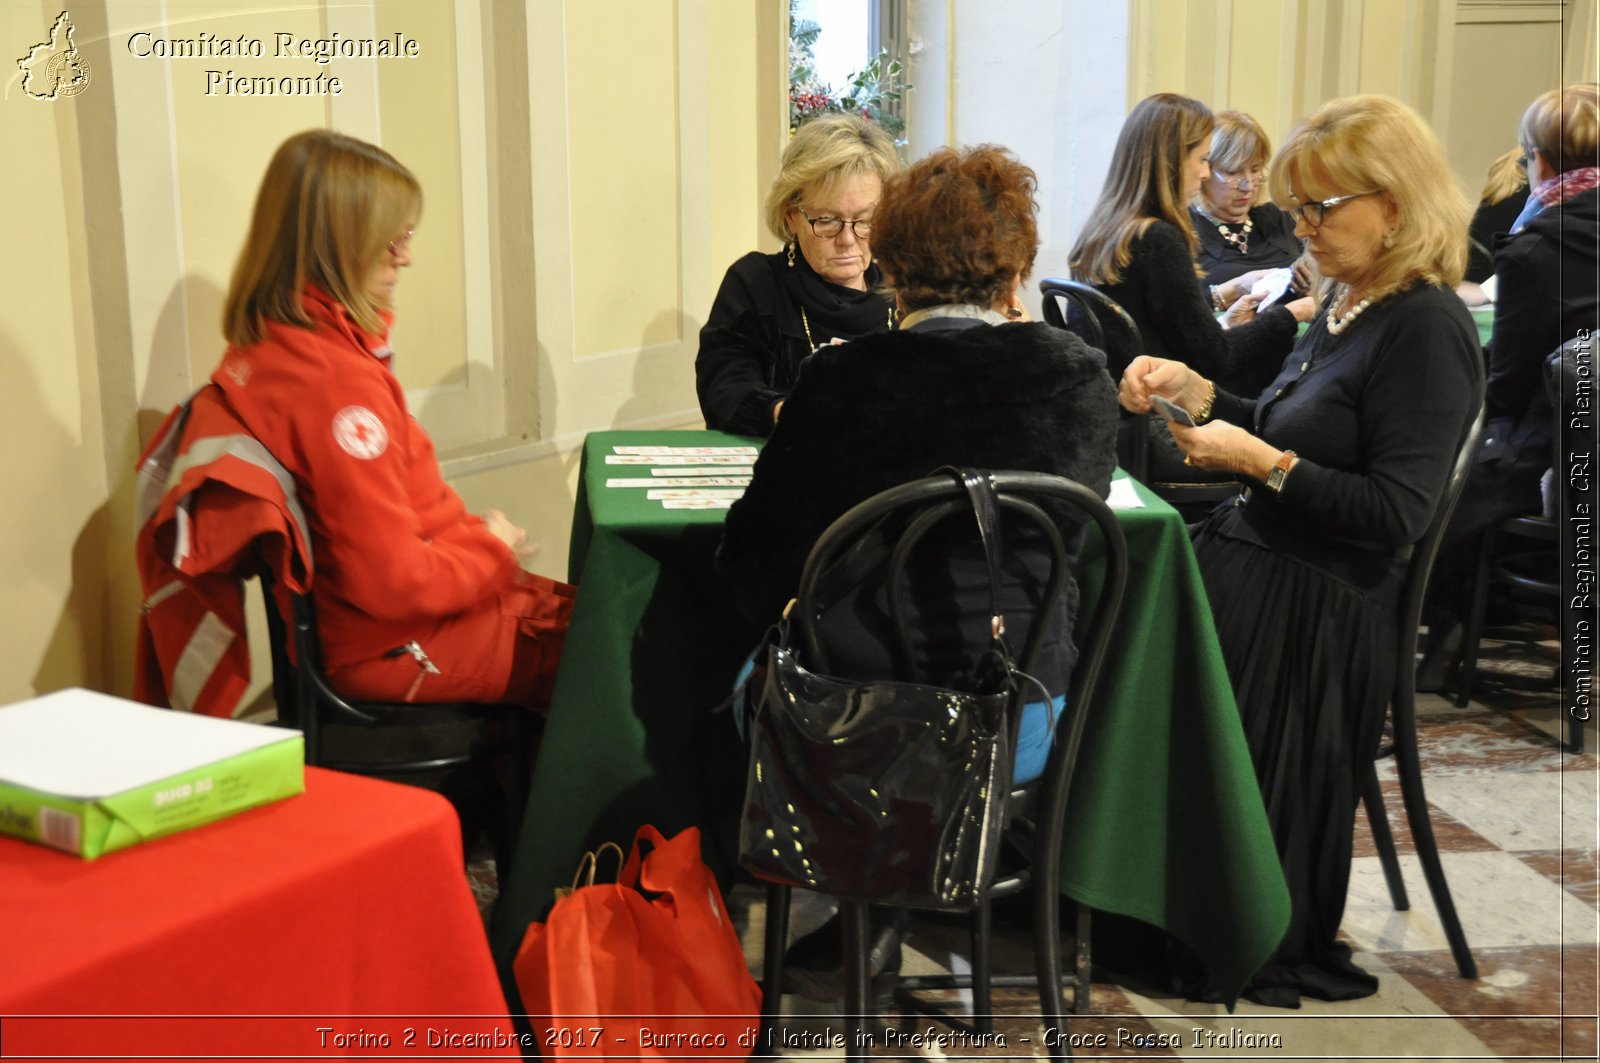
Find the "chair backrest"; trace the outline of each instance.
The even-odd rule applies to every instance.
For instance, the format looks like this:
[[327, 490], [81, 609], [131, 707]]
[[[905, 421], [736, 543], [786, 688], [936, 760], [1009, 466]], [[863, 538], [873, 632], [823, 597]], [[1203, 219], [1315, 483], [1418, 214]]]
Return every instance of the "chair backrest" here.
[[[1551, 468], [1554, 472], [1551, 514], [1563, 524], [1563, 531], [1569, 531], [1566, 496], [1569, 476], [1563, 474], [1567, 453], [1564, 444], [1569, 429], [1566, 396], [1578, 396], [1579, 362], [1581, 356], [1592, 366], [1593, 339], [1574, 339], [1563, 344], [1545, 358], [1546, 397], [1550, 405], [1551, 427]], [[1570, 551], [1564, 545], [1562, 556], [1571, 557]]]
[[[1054, 813], [1057, 833], [1082, 734], [1127, 581], [1126, 545], [1116, 514], [1095, 493], [1080, 483], [1051, 474], [1017, 471], [988, 472], [1006, 523], [1015, 521], [1038, 530], [1052, 555], [1041, 612], [1033, 617], [1028, 640], [1015, 660], [1023, 672], [1031, 668], [1051, 627], [1046, 610], [1053, 609], [1069, 573], [1063, 531], [1045, 507], [1069, 511], [1097, 527], [1105, 546], [1105, 568], [1101, 593], [1091, 616], [1075, 625], [1078, 654], [1068, 687], [1066, 715], [1058, 726], [1042, 780], [1049, 798], [1063, 805]], [[966, 489], [957, 474], [929, 476], [876, 494], [837, 518], [819, 537], [806, 560], [790, 617], [811, 668], [827, 667], [820, 624], [841, 570], [848, 571], [852, 582], [876, 563], [882, 567], [892, 604], [903, 585], [905, 566], [929, 531], [948, 519], [972, 521], [974, 544], [977, 540], [977, 526]], [[897, 612], [895, 633], [902, 655], [909, 656], [910, 635]], [[989, 620], [981, 608], [974, 615], [974, 627], [987, 640]]]
[[[1051, 325], [1070, 331], [1106, 355], [1108, 372], [1114, 383], [1119, 382], [1123, 372], [1142, 349], [1142, 342], [1136, 322], [1117, 302], [1090, 285], [1066, 278], [1046, 277], [1039, 282], [1044, 320]], [[1118, 460], [1120, 465], [1141, 481], [1147, 481], [1148, 455], [1148, 428], [1145, 418], [1128, 415], [1123, 410], [1118, 433]]]
[[[1477, 457], [1486, 418], [1484, 407], [1485, 379], [1481, 361], [1474, 359], [1470, 367], [1473, 375], [1472, 407], [1476, 412], [1460, 438], [1454, 463], [1433, 517], [1425, 532], [1413, 547], [1399, 603], [1398, 662], [1414, 661], [1418, 632], [1429, 578], [1443, 539]], [[1402, 667], [1397, 670], [1397, 682], [1402, 675], [1407, 685], [1413, 681], [1413, 668]]]
[[1142, 342], [1136, 321], [1117, 303], [1092, 285], [1064, 278], [1046, 277], [1039, 282], [1044, 320], [1048, 323], [1075, 333], [1087, 343], [1107, 354], [1108, 372], [1115, 381], [1142, 349]]

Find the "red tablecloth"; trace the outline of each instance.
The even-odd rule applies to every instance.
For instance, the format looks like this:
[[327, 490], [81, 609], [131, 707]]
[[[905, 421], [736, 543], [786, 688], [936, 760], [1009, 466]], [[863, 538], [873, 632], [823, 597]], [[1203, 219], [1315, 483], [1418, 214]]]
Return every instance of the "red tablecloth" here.
[[17, 840], [0, 837], [0, 1057], [140, 1056], [170, 1059], [420, 1055], [517, 1056], [519, 1052], [477, 909], [465, 879], [456, 814], [442, 797], [414, 788], [308, 767], [305, 794], [90, 861]]

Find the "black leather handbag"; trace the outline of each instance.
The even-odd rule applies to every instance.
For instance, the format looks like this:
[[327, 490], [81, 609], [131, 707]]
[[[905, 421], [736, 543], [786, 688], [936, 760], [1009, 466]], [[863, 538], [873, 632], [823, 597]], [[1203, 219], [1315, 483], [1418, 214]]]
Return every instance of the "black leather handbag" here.
[[[853, 680], [814, 674], [801, 665], [788, 621], [769, 640], [764, 681], [749, 728], [750, 756], [740, 834], [740, 863], [759, 878], [841, 897], [908, 907], [955, 910], [975, 907], [994, 874], [1012, 768], [1013, 722], [1019, 677], [997, 621], [971, 691], [895, 680]], [[1000, 567], [997, 501], [987, 474], [962, 474], [977, 518], [989, 570], [992, 617], [998, 617]]]

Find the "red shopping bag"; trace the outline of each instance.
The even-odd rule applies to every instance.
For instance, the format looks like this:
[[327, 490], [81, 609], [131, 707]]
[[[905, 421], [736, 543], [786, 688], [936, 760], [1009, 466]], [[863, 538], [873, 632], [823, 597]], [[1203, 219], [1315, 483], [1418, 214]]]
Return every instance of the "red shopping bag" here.
[[[653, 826], [641, 826], [615, 883], [594, 883], [596, 854], [586, 854], [573, 890], [556, 901], [545, 923], [530, 924], [512, 967], [542, 1057], [720, 1058], [749, 1056], [755, 1049], [759, 1026], [760, 990], [748, 970], [740, 944], [713, 877], [701, 859], [699, 829], [690, 827], [667, 841]], [[643, 841], [652, 846], [647, 854], [640, 852]], [[587, 871], [589, 885], [578, 885]]]

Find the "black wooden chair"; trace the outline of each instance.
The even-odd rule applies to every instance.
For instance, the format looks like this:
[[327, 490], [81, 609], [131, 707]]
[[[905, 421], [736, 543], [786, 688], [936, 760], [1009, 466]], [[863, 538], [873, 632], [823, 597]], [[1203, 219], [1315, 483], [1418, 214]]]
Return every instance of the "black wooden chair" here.
[[[1462, 634], [1462, 654], [1456, 705], [1466, 707], [1477, 677], [1477, 665], [1489, 598], [1494, 587], [1504, 588], [1511, 597], [1540, 603], [1557, 613], [1562, 648], [1570, 652], [1575, 617], [1560, 580], [1560, 558], [1574, 556], [1570, 543], [1562, 549], [1562, 534], [1571, 535], [1563, 430], [1567, 420], [1563, 397], [1577, 394], [1578, 357], [1589, 350], [1588, 341], [1572, 340], [1552, 352], [1545, 361], [1546, 396], [1550, 404], [1553, 483], [1553, 512], [1517, 515], [1495, 522], [1483, 531], [1474, 578], [1471, 604]], [[1569, 713], [1567, 747], [1570, 752], [1583, 752], [1583, 721]], [[1563, 691], [1565, 674], [1558, 659], [1548, 685]]]
[[308, 765], [414, 784], [441, 793], [454, 804], [462, 823], [463, 843], [468, 858], [479, 830], [488, 830], [502, 874], [509, 868], [527, 792], [535, 730], [543, 721], [522, 706], [469, 703], [392, 703], [347, 699], [332, 689], [322, 669], [313, 596], [285, 592], [292, 617], [287, 625], [280, 614], [270, 566], [258, 566], [272, 651], [273, 689], [280, 723], [303, 731]]
[[[1461, 978], [1477, 978], [1477, 970], [1453, 903], [1436, 844], [1422, 778], [1415, 722], [1415, 685], [1417, 638], [1427, 583], [1445, 531], [1458, 502], [1477, 453], [1483, 427], [1481, 378], [1475, 390], [1480, 409], [1462, 440], [1447, 485], [1436, 512], [1423, 537], [1413, 546], [1398, 608], [1395, 682], [1390, 705], [1393, 739], [1379, 749], [1377, 757], [1394, 756], [1408, 824], [1427, 883]], [[1362, 797], [1391, 898], [1397, 911], [1410, 909], [1374, 761], [1368, 772]]]
[[[1109, 506], [1082, 484], [1047, 474], [1003, 471], [990, 474], [1008, 526], [1004, 541], [1012, 543], [1018, 526], [1032, 528], [1047, 547], [1050, 564], [1039, 611], [1016, 663], [1024, 672], [1033, 665], [1050, 625], [1047, 610], [1060, 599], [1068, 573], [1062, 533], [1045, 507], [1067, 510], [1098, 527], [1107, 547], [1103, 589], [1092, 616], [1078, 618], [1076, 642], [1080, 648], [1063, 715], [1057, 723], [1045, 770], [1037, 781], [1014, 788], [1007, 805], [1008, 833], [1028, 854], [1027, 866], [993, 881], [971, 914], [972, 976], [902, 980], [902, 993], [937, 988], [971, 988], [973, 996], [973, 1031], [992, 1031], [992, 985], [1037, 984], [1043, 1025], [1064, 1031], [1060, 919], [1060, 844], [1073, 770], [1096, 684], [1127, 579], [1126, 547], [1120, 527]], [[822, 586], [833, 581], [836, 563], [864, 538], [895, 529], [880, 569], [895, 588], [919, 542], [944, 518], [971, 519], [970, 503], [960, 482], [951, 476], [933, 476], [879, 493], [842, 515], [819, 538], [808, 557], [790, 614], [808, 669], [826, 671], [823, 632], [827, 602]], [[848, 1059], [865, 1059], [867, 1025], [872, 1019], [869, 971], [868, 904], [845, 899], [841, 902], [845, 963], [845, 1010]], [[991, 900], [1017, 893], [1031, 885], [1034, 890], [1035, 973], [1031, 977], [995, 979], [990, 968]], [[774, 884], [768, 886], [765, 943], [763, 1023], [770, 1032], [780, 1018], [790, 887]], [[1088, 994], [1087, 909], [1081, 909], [1074, 973], [1075, 1011], [1086, 1011]], [[958, 1029], [969, 1028], [957, 1015], [929, 1012]], [[1063, 1036], [1052, 1050], [1054, 1059], [1070, 1054]], [[901, 646], [911, 645], [903, 623], [895, 633]], [[1014, 721], [1024, 696], [1017, 697], [1012, 713]]]
[[[1183, 465], [1158, 414], [1135, 415], [1122, 411], [1118, 434], [1118, 464], [1190, 519], [1195, 519], [1217, 503], [1237, 496], [1241, 483], [1226, 476], [1204, 474]], [[1043, 298], [1042, 311], [1045, 322], [1072, 332], [1107, 355], [1107, 368], [1114, 382], [1119, 381], [1124, 371], [1143, 348], [1137, 323], [1120, 305], [1093, 286], [1064, 278], [1046, 277], [1039, 282]]]

